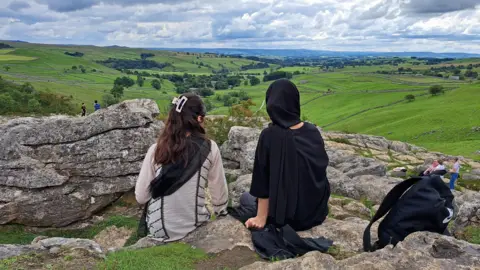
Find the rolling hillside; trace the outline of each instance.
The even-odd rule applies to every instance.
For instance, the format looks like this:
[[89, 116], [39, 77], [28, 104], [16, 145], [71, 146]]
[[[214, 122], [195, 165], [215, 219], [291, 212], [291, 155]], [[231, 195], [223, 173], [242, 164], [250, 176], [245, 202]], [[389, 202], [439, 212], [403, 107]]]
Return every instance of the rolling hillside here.
[[[291, 78], [297, 85], [301, 93], [302, 108], [304, 117], [327, 130], [336, 130], [385, 136], [390, 139], [406, 141], [438, 151], [480, 159], [480, 132], [471, 129], [480, 126], [480, 84], [478, 80], [469, 80], [459, 81], [429, 76], [421, 76], [410, 74], [380, 74], [376, 71], [388, 72], [395, 71], [401, 67], [418, 71], [445, 66], [479, 64], [479, 58], [457, 60], [426, 66], [413, 59], [399, 65], [346, 66], [342, 69], [326, 71], [318, 67], [297, 66], [281, 68], [280, 70], [298, 74]], [[210, 54], [134, 49], [119, 47], [61, 46], [6, 42], [15, 48], [0, 49], [0, 76], [4, 79], [20, 84], [26, 82], [32, 83], [35, 88], [72, 96], [80, 114], [80, 104], [85, 101], [91, 113], [93, 100], [102, 100], [102, 96], [110, 91], [117, 77], [128, 76], [135, 80], [138, 76], [126, 74], [98, 62], [110, 59], [140, 60], [142, 54], [154, 54], [146, 59], [166, 66], [162, 68], [130, 69], [139, 72], [145, 71], [152, 74], [178, 74], [209, 75], [223, 68], [228, 69], [230, 73], [239, 75], [254, 74], [262, 81], [263, 73], [280, 67], [271, 63], [269, 68], [242, 70], [242, 66], [259, 62], [241, 58], [228, 58]], [[149, 82], [156, 78], [147, 76], [143, 88], [136, 85], [126, 89], [123, 99], [140, 98], [150, 98], [156, 100], [161, 108], [166, 108], [172, 97], [178, 95], [175, 91], [175, 86], [170, 80], [162, 80], [160, 90], [154, 89]], [[232, 92], [245, 91], [256, 104], [251, 110], [260, 110], [269, 81], [254, 86], [244, 85], [245, 78], [241, 85], [231, 90], [216, 90], [214, 95], [207, 98], [214, 107], [210, 114], [227, 114], [229, 109], [219, 97]], [[433, 97], [427, 93], [431, 85], [442, 85], [446, 90], [445, 94]], [[406, 102], [404, 97], [409, 94], [416, 95], [415, 102]], [[81, 57], [68, 55], [64, 53], [82, 53]], [[479, 68], [471, 69], [480, 73]]]

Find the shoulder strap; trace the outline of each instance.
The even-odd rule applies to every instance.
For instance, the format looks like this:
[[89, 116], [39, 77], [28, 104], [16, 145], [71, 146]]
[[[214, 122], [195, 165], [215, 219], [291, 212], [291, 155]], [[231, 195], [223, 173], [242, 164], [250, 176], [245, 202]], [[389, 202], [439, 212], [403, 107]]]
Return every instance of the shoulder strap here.
[[375, 251], [375, 248], [372, 248], [371, 241], [371, 235], [370, 230], [372, 225], [377, 221], [388, 213], [393, 206], [403, 194], [407, 190], [414, 184], [422, 179], [422, 177], [413, 177], [406, 180], [396, 185], [386, 196], [383, 201], [378, 210], [366, 228], [364, 232], [363, 241], [363, 247], [365, 252], [371, 252]]

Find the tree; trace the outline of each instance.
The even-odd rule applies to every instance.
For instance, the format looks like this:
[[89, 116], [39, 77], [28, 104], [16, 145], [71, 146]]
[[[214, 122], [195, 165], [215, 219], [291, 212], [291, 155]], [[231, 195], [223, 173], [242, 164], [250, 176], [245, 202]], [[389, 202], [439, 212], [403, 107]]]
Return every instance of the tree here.
[[213, 110], [215, 107], [213, 103], [212, 103], [210, 99], [206, 99], [205, 101], [205, 105], [207, 112]]
[[72, 70], [77, 70], [77, 66], [72, 66]]
[[140, 75], [137, 75], [137, 78], [136, 83], [139, 85], [137, 86], [143, 87], [145, 79]]
[[405, 98], [408, 102], [412, 102], [415, 101], [415, 96], [411, 94], [407, 95], [406, 94]]
[[38, 100], [34, 99], [30, 99], [28, 102], [28, 110], [31, 112], [38, 112], [40, 110], [41, 106]]
[[10, 69], [10, 67], [8, 66], [4, 66], [5, 71], [7, 71], [7, 73]]
[[206, 97], [214, 95], [215, 93], [212, 89], [206, 88], [202, 88], [197, 90], [197, 94], [203, 97]]
[[217, 90], [221, 90], [228, 89], [228, 83], [225, 81], [217, 81], [215, 85], [215, 89]]
[[250, 79], [250, 85], [253, 86], [260, 84], [260, 79], [254, 76], [253, 75]]
[[86, 69], [83, 67], [82, 66], [81, 71], [82, 73], [86, 73]]
[[444, 93], [444, 87], [440, 85], [435, 85], [430, 87], [429, 92], [432, 96], [436, 96], [440, 94]]
[[24, 93], [31, 94], [35, 92], [35, 88], [29, 83], [24, 83], [21, 87], [21, 89]]
[[112, 88], [110, 92], [114, 98], [119, 99], [123, 96], [124, 92], [124, 87], [120, 85], [114, 85], [114, 87]]
[[461, 70], [460, 69], [456, 69], [453, 71], [454, 75], [460, 75], [461, 74]]
[[152, 87], [158, 90], [162, 89], [161, 88], [161, 84], [160, 80], [156, 79], [153, 79], [151, 83]]
[[106, 108], [107, 107], [111, 105], [115, 105], [114, 104], [118, 103], [118, 99], [117, 99], [111, 94], [105, 94], [102, 98], [103, 104]]
[[244, 82], [244, 86], [248, 86], [248, 81], [246, 79]]
[[263, 75], [267, 75], [268, 74], [266, 70], [264, 70]]
[[119, 77], [115, 79], [114, 84], [114, 85], [118, 85], [123, 86], [128, 88], [129, 87], [133, 86], [135, 83], [135, 82], [132, 78], [124, 76], [123, 77]]

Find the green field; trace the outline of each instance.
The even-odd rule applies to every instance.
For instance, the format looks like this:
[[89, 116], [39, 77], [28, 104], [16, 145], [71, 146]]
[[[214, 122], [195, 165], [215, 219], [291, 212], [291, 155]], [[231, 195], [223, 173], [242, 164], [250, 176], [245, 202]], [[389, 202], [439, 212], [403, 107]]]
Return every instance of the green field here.
[[[114, 47], [74, 46], [61, 46], [7, 42], [16, 48], [0, 50], [0, 75], [4, 79], [20, 84], [27, 82], [32, 83], [36, 89], [72, 96], [80, 114], [80, 103], [85, 102], [90, 113], [93, 108], [93, 100], [99, 100], [112, 89], [114, 79], [121, 76], [128, 76], [135, 80], [137, 75], [129, 75], [95, 62], [111, 58], [136, 60], [140, 58], [140, 53], [154, 53], [154, 57], [148, 58], [159, 63], [170, 63], [171, 65], [162, 69], [131, 69], [140, 72], [146, 71], [153, 74], [178, 74], [211, 75], [213, 71], [224, 67], [229, 69], [232, 75], [261, 74], [256, 76], [262, 81], [264, 72], [279, 68], [283, 71], [302, 73], [293, 77], [292, 81], [296, 83], [301, 93], [302, 113], [304, 117], [327, 130], [336, 130], [385, 136], [390, 139], [400, 140], [426, 147], [431, 150], [480, 159], [476, 152], [480, 150], [480, 132], [472, 132], [472, 127], [480, 127], [480, 81], [476, 80], [455, 81], [436, 77], [410, 74], [392, 75], [378, 74], [377, 71], [396, 71], [399, 67], [410, 68], [414, 71], [452, 65], [464, 65], [480, 63], [480, 59], [465, 59], [428, 66], [415, 64], [415, 60], [410, 60], [399, 65], [347, 66], [342, 69], [331, 69], [327, 71], [319, 67], [308, 67], [298, 66], [281, 68], [276, 64], [264, 69], [241, 70], [241, 65], [248, 65], [257, 62], [245, 59], [220, 57], [206, 54], [195, 54]], [[167, 107], [175, 93], [175, 84], [167, 80], [162, 80], [161, 90], [154, 89], [151, 85], [152, 77], [147, 77], [143, 88], [136, 85], [126, 89], [123, 99], [142, 98], [150, 98], [156, 100], [162, 110]], [[270, 82], [263, 82], [256, 86], [244, 85], [242, 80], [242, 85], [230, 90], [215, 90], [215, 95], [208, 98], [215, 107], [209, 114], [227, 114], [229, 110], [216, 96], [227, 94], [232, 91], [245, 91], [256, 105], [250, 109], [255, 111], [260, 109]], [[443, 85], [447, 90], [445, 94], [433, 97], [426, 94], [431, 85]], [[417, 97], [414, 102], [405, 102], [404, 97], [411, 93]], [[69, 56], [64, 52], [82, 52], [84, 57]], [[80, 65], [86, 69], [85, 73], [71, 68]]]

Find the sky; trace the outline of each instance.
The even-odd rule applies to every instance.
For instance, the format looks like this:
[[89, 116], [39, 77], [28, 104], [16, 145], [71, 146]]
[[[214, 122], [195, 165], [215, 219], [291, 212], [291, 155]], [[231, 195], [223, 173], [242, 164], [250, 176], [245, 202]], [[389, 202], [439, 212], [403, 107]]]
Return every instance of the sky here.
[[0, 40], [19, 40], [38, 43], [65, 44], [79, 44], [105, 46], [112, 45], [151, 48], [225, 48], [304, 49], [346, 51], [419, 51], [480, 53], [480, 0], [263, 0], [0, 0]]

